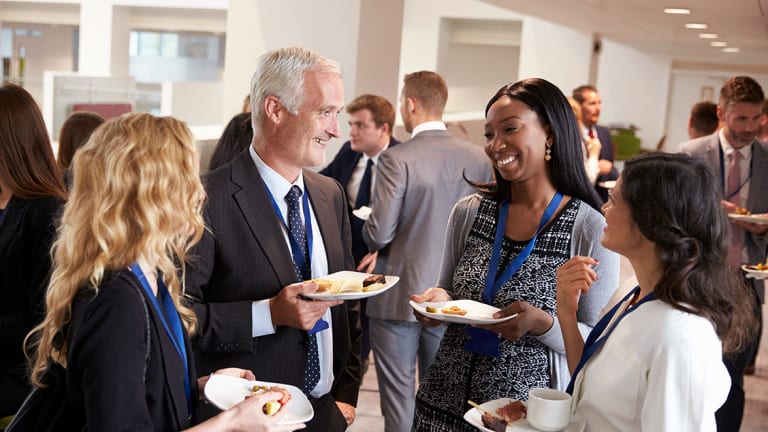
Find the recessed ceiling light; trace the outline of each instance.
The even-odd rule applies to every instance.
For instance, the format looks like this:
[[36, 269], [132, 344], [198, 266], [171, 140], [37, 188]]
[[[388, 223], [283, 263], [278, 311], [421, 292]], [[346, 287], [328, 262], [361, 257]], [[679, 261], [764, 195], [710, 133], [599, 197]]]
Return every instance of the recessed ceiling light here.
[[740, 49], [736, 47], [726, 47], [728, 48], [723, 48], [722, 51], [726, 53], [736, 53], [740, 52]]
[[708, 27], [708, 25], [703, 23], [687, 23], [686, 25], [685, 23], [685, 28], [690, 29], [707, 29]]
[[691, 9], [681, 8], [665, 8], [663, 13], [669, 14], [686, 15], [691, 13]]
[[716, 39], [720, 36], [718, 34], [714, 33], [700, 33], [698, 37], [704, 39]]
[[713, 47], [726, 47], [727, 45], [727, 43], [726, 42], [718, 41], [713, 41], [709, 44]]

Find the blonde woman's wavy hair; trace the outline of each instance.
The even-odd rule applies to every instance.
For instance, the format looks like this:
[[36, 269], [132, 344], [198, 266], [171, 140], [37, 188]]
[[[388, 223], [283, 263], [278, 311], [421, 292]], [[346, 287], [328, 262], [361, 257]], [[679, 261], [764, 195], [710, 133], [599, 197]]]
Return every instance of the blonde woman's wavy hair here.
[[37, 344], [37, 351], [32, 360], [31, 376], [34, 385], [42, 386], [40, 379], [47, 366], [49, 358], [66, 366], [66, 344], [61, 330], [70, 320], [74, 297], [82, 290], [96, 290], [107, 271], [125, 269], [137, 261], [140, 256], [156, 257], [158, 268], [188, 331], [193, 334], [197, 322], [193, 311], [184, 305], [182, 284], [188, 250], [201, 238], [204, 228], [201, 210], [205, 195], [199, 176], [199, 159], [192, 134], [184, 123], [171, 117], [157, 117], [144, 113], [134, 113], [108, 121], [98, 128], [83, 147], [77, 152], [73, 162], [73, 184], [52, 251], [54, 263], [50, 285], [46, 297], [47, 314], [43, 322], [34, 329], [27, 338], [27, 345]]

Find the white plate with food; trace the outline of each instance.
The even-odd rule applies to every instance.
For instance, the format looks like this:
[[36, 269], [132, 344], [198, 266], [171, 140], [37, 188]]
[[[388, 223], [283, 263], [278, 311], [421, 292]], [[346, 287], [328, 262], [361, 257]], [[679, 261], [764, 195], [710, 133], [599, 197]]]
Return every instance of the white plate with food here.
[[764, 279], [768, 278], [768, 264], [748, 265], [745, 264], [740, 267], [746, 274], [748, 278], [760, 279]]
[[739, 221], [761, 225], [768, 225], [768, 214], [748, 214], [728, 213], [728, 217], [734, 220]]
[[518, 315], [516, 314], [502, 318], [493, 318], [493, 314], [499, 311], [500, 309], [487, 304], [471, 300], [456, 300], [452, 301], [415, 303], [417, 302], [410, 301], [410, 306], [419, 313], [431, 318], [443, 321], [462, 324], [494, 324], [503, 322], [513, 318]]
[[374, 296], [382, 293], [388, 290], [400, 280], [398, 276], [381, 275], [351, 271], [340, 271], [333, 274], [310, 280], [318, 284], [318, 290], [312, 293], [302, 295], [309, 298], [323, 300], [352, 300], [361, 299]]
[[606, 180], [608, 181], [603, 181], [598, 183], [598, 186], [602, 187], [606, 189], [611, 189], [615, 187], [617, 181], [615, 180]]
[[303, 423], [312, 419], [314, 415], [313, 407], [305, 395], [299, 388], [290, 385], [250, 380], [221, 374], [213, 374], [207, 382], [204, 388], [204, 393], [207, 400], [220, 409], [225, 410], [241, 402], [248, 396], [254, 394], [254, 388], [257, 392], [262, 388], [279, 387], [289, 392], [291, 398], [282, 409], [286, 410], [285, 416], [278, 424], [290, 424]]
[[[498, 418], [502, 418], [506, 417], [507, 424], [505, 429], [497, 429], [507, 432], [539, 432], [539, 430], [530, 425], [525, 418], [521, 418], [517, 419], [519, 415], [519, 406], [514, 399], [508, 398], [503, 398], [490, 401], [479, 405], [481, 409]], [[485, 432], [496, 432], [488, 427], [482, 422], [482, 413], [476, 408], [472, 408], [465, 413], [463, 418], [470, 424], [474, 426], [479, 430]], [[583, 432], [586, 425], [584, 419], [577, 416], [571, 416], [570, 423], [562, 432]], [[506, 415], [502, 415], [498, 410], [504, 406]], [[525, 406], [524, 402], [520, 403]]]

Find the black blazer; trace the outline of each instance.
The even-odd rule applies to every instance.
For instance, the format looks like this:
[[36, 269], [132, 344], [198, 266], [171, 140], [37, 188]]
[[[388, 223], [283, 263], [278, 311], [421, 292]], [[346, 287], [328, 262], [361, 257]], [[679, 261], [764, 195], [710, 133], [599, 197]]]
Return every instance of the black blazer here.
[[[81, 291], [74, 303], [70, 331], [67, 340], [67, 379], [70, 405], [74, 416], [87, 422], [88, 430], [99, 431], [139, 430], [146, 431], [178, 431], [190, 426], [189, 416], [184, 388], [184, 367], [181, 359], [164, 329], [160, 318], [138, 280], [129, 269], [116, 272], [107, 272], [97, 294], [92, 290]], [[189, 375], [193, 401], [198, 401], [196, 375], [189, 342], [185, 335], [189, 364]], [[146, 359], [147, 347], [146, 338], [149, 331], [149, 360]], [[147, 318], [143, 301], [149, 313], [149, 328], [145, 325]]]
[[4, 211], [0, 227], [0, 306], [0, 388], [0, 416], [13, 414], [19, 406], [30, 389], [26, 385], [25, 364], [26, 360], [23, 351], [23, 341], [26, 335], [44, 316], [44, 293], [48, 283], [51, 267], [50, 250], [55, 234], [55, 225], [64, 202], [58, 198], [50, 197], [24, 200], [13, 196]]
[[[334, 158], [320, 173], [337, 180], [345, 191], [352, 174], [362, 155], [363, 154], [352, 150], [350, 141], [346, 141], [340, 149]], [[356, 264], [370, 251], [362, 238], [362, 230], [364, 222], [352, 214], [353, 207], [348, 205], [349, 216], [351, 225], [352, 239], [352, 252]], [[401, 142], [390, 136], [389, 148], [394, 147]]]
[[[302, 387], [308, 345], [305, 331], [279, 326], [275, 334], [252, 338], [251, 302], [275, 296], [285, 286], [296, 282], [296, 277], [290, 251], [284, 240], [280, 221], [274, 212], [265, 186], [248, 150], [231, 162], [209, 173], [205, 180], [208, 197], [205, 213], [210, 232], [206, 231], [201, 241], [192, 252], [195, 259], [187, 270], [186, 291], [193, 301], [193, 307], [199, 319], [199, 330], [193, 342], [198, 368], [204, 375], [222, 367], [237, 367], [252, 370], [258, 379]], [[345, 194], [337, 181], [304, 169], [305, 186], [322, 234], [330, 272], [355, 269], [350, 251], [351, 239]], [[331, 394], [335, 400], [356, 405], [360, 379], [359, 343], [360, 339], [359, 305], [355, 302], [332, 307], [333, 331], [333, 370], [335, 378]]]

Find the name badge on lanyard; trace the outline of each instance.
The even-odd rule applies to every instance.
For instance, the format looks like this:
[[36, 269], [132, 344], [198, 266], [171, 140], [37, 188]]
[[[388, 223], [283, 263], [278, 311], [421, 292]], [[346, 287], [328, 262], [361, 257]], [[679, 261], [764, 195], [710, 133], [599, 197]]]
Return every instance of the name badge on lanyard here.
[[[489, 264], [488, 273], [482, 298], [484, 303], [491, 304], [502, 286], [519, 270], [523, 263], [531, 254], [538, 236], [559, 206], [563, 197], [560, 192], [556, 192], [545, 210], [538, 227], [533, 237], [523, 249], [507, 266], [501, 274], [497, 276], [500, 259], [505, 227], [508, 213], [509, 201], [505, 200], [500, 207], [491, 259]], [[467, 326], [466, 331], [471, 340], [463, 347], [467, 351], [495, 357], [500, 355], [499, 347], [501, 340], [495, 332]]]

